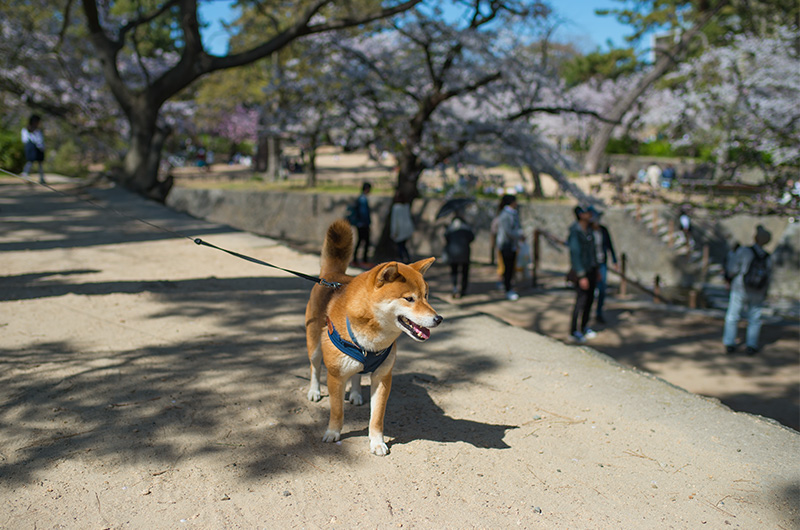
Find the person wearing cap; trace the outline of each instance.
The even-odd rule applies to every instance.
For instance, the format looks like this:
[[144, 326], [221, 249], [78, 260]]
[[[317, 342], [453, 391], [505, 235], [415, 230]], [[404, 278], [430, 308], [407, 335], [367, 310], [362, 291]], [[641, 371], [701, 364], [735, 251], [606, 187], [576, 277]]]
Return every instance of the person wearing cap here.
[[596, 336], [595, 332], [587, 327], [591, 312], [591, 308], [598, 279], [597, 252], [595, 248], [594, 235], [591, 227], [592, 213], [588, 208], [578, 205], [574, 210], [577, 221], [570, 226], [567, 242], [570, 254], [571, 272], [577, 279], [577, 295], [571, 318], [570, 335], [571, 339], [581, 343]]
[[607, 290], [608, 256], [610, 252], [614, 269], [618, 271], [617, 259], [612, 240], [608, 228], [600, 223], [603, 212], [598, 211], [593, 205], [587, 209], [592, 213], [592, 218], [591, 225], [595, 242], [596, 258], [598, 265], [597, 298], [596, 315], [595, 319], [597, 323], [602, 324], [606, 323], [603, 312], [604, 303]]
[[[736, 349], [738, 324], [743, 312], [747, 321], [746, 337], [745, 342], [747, 355], [755, 355], [759, 350], [759, 341], [761, 325], [761, 312], [767, 293], [772, 270], [771, 256], [762, 248], [771, 241], [771, 234], [762, 225], [758, 225], [756, 231], [753, 245], [749, 247], [741, 247], [730, 257], [726, 269], [731, 278], [729, 302], [725, 319], [723, 335], [723, 343], [728, 354], [734, 353]], [[751, 265], [756, 266], [765, 272], [763, 285], [753, 286], [751, 278]]]

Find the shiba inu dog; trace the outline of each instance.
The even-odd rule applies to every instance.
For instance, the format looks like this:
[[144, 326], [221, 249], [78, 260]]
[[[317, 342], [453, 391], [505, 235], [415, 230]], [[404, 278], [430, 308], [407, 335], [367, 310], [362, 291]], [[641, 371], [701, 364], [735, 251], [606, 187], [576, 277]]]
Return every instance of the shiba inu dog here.
[[350, 224], [344, 219], [330, 224], [322, 247], [320, 276], [329, 282], [337, 282], [343, 285], [335, 290], [318, 284], [313, 287], [305, 314], [307, 348], [311, 367], [311, 381], [307, 398], [312, 401], [320, 401], [320, 370], [323, 359], [328, 372], [327, 383], [330, 400], [330, 420], [323, 437], [324, 442], [337, 442], [341, 437], [346, 382], [351, 381], [349, 401], [357, 405], [362, 404], [360, 373], [371, 373], [370, 423], [369, 428], [370, 452], [383, 457], [388, 453], [383, 434], [384, 414], [392, 383], [392, 370], [396, 357], [396, 341], [403, 332], [420, 343], [430, 337], [430, 329], [439, 325], [443, 319], [428, 303], [428, 284], [422, 277], [434, 261], [433, 257], [408, 265], [396, 262], [383, 263], [354, 277], [345, 273], [353, 252], [353, 236]]

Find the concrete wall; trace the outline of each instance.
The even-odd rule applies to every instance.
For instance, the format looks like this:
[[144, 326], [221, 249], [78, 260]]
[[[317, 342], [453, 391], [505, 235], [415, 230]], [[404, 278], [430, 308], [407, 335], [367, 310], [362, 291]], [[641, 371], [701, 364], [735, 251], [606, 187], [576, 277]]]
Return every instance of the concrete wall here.
[[[310, 243], [318, 248], [329, 223], [343, 216], [356, 197], [349, 195], [172, 188], [166, 203], [174, 209], [188, 213], [193, 216], [225, 224], [257, 234], [295, 242]], [[623, 209], [611, 208], [606, 211], [603, 221], [612, 234], [618, 256], [626, 253], [629, 276], [649, 286], [657, 273], [665, 286], [688, 286], [698, 281], [699, 263], [672, 251], [653, 233], [650, 224], [643, 221], [637, 223], [633, 214]], [[737, 240], [743, 244], [751, 244], [756, 224], [763, 224], [773, 233], [773, 239], [766, 249], [774, 253], [776, 266], [772, 295], [795, 299], [800, 297], [800, 223], [791, 223], [785, 218], [757, 218], [742, 216], [706, 225], [703, 232], [717, 243], [711, 261], [721, 261], [725, 253], [725, 244]], [[409, 247], [413, 254], [420, 256], [441, 256], [447, 220], [436, 220], [435, 216], [444, 201], [425, 197], [414, 202], [412, 213], [415, 217], [417, 229]], [[574, 217], [571, 204], [542, 203], [521, 204], [520, 213], [526, 233], [532, 235], [535, 229], [544, 230], [561, 240], [565, 239]], [[473, 261], [489, 262], [491, 249], [490, 224], [496, 211], [497, 201], [478, 201], [468, 212], [476, 232], [476, 240], [473, 245]], [[564, 245], [543, 237], [539, 242], [542, 269], [567, 272], [570, 258]], [[377, 238], [392, 204], [389, 197], [371, 196], [370, 201], [373, 217], [373, 239]]]

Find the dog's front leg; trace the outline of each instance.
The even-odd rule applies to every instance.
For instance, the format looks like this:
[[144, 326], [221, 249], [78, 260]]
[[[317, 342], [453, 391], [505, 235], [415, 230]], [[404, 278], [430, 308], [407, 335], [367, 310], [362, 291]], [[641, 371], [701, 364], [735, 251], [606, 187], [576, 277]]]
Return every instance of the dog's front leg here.
[[350, 378], [350, 383], [351, 383], [349, 396], [348, 401], [352, 404], [358, 406], [363, 405], [363, 399], [361, 389], [361, 374], [359, 373]]
[[341, 432], [343, 425], [344, 395], [344, 388], [346, 379], [341, 379], [337, 376], [332, 375], [329, 369], [328, 376], [328, 387], [330, 403], [330, 417], [328, 427], [323, 437], [323, 442], [335, 442], [340, 440]]
[[388, 452], [388, 448], [384, 441], [383, 429], [386, 406], [392, 383], [392, 373], [390, 368], [386, 373], [379, 377], [374, 373], [371, 385], [371, 399], [370, 403], [371, 409], [369, 430], [370, 448], [370, 453], [380, 456], [385, 456]]

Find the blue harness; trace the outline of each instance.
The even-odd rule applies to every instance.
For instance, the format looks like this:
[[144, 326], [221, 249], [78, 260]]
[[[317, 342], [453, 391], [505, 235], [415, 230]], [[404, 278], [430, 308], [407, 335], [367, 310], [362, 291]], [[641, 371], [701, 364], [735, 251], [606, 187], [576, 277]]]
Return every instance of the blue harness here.
[[371, 352], [366, 350], [355, 342], [354, 334], [351, 328], [349, 318], [346, 318], [347, 331], [354, 342], [349, 342], [341, 337], [333, 325], [332, 321], [328, 318], [328, 335], [331, 341], [341, 352], [362, 364], [364, 368], [360, 373], [362, 374], [371, 373], [378, 369], [381, 364], [385, 361], [394, 344], [379, 352]]

